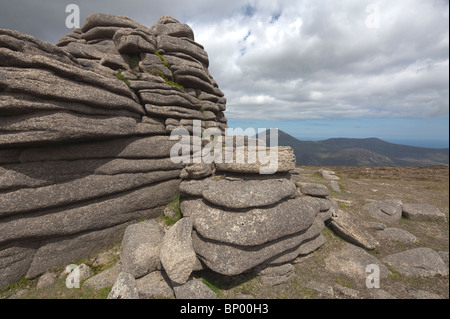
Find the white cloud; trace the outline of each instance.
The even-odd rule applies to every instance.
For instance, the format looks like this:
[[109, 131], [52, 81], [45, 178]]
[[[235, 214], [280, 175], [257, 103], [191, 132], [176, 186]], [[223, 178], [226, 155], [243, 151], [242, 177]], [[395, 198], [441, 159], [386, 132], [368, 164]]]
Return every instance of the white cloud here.
[[414, 1], [379, 1], [379, 29], [371, 29], [366, 27], [367, 7], [372, 1], [326, 1], [278, 2], [277, 20], [273, 19], [274, 11], [257, 4], [254, 14], [250, 17], [240, 14], [206, 24], [198, 23], [194, 28], [198, 41], [204, 45], [209, 54], [211, 72], [228, 98], [228, 118], [261, 119], [389, 117], [415, 117], [448, 116], [448, 13], [448, 4], [444, 1]]
[[[150, 27], [163, 15], [170, 15], [191, 26], [198, 42], [204, 45], [210, 59], [210, 71], [227, 97], [227, 118], [272, 120], [321, 118], [325, 119], [371, 117], [444, 117], [449, 115], [449, 26], [448, 1], [442, 0], [339, 0], [307, 0], [299, 1], [277, 0], [220, 1], [200, 0], [182, 1], [168, 0], [159, 2], [146, 0], [110, 1], [73, 0], [81, 9], [82, 19], [95, 12], [127, 15]], [[4, 4], [0, 13], [0, 27], [18, 29], [36, 36], [41, 39], [54, 42], [68, 31], [64, 28], [65, 4], [55, 0], [40, 1], [12, 0]], [[371, 12], [365, 10], [371, 5], [377, 6], [379, 14], [379, 28], [368, 28], [366, 21]]]

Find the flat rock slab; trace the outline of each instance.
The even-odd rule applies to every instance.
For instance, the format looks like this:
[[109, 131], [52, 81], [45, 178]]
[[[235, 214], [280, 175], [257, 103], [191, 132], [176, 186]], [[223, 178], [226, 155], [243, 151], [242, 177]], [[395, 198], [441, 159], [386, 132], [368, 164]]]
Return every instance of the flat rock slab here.
[[234, 209], [257, 207], [266, 206], [274, 204], [285, 198], [292, 197], [295, 195], [296, 188], [294, 183], [289, 180], [276, 179], [272, 180], [258, 180], [230, 181], [225, 179], [211, 183], [207, 189], [203, 191], [202, 196], [208, 201], [213, 204], [224, 207]]
[[438, 275], [442, 275], [444, 276], [448, 275], [449, 271], [447, 266], [438, 253], [429, 248], [421, 247], [386, 256], [382, 261], [392, 267], [402, 275], [410, 277], [428, 277]]
[[168, 276], [174, 283], [183, 284], [187, 281], [196, 264], [197, 260], [195, 252], [193, 248], [191, 235], [193, 227], [191, 218], [185, 217], [176, 222], [167, 232], [163, 239], [162, 245], [161, 246], [160, 257], [162, 265]]
[[334, 232], [339, 236], [349, 242], [365, 249], [369, 249], [370, 250], [374, 249], [379, 245], [378, 241], [363, 228], [355, 224], [352, 220], [345, 212], [339, 211], [337, 216], [332, 218], [330, 225]]
[[391, 273], [388, 268], [384, 265], [375, 257], [369, 254], [363, 249], [348, 243], [342, 250], [330, 254], [325, 260], [326, 269], [336, 273], [340, 273], [359, 280], [365, 280], [369, 274], [366, 270], [366, 267], [371, 264], [374, 264], [378, 266], [380, 270], [380, 279], [387, 278]]
[[418, 240], [414, 235], [407, 231], [402, 229], [394, 228], [384, 228], [386, 229], [376, 232], [376, 237], [378, 238], [401, 242], [404, 243], [416, 243]]
[[399, 200], [385, 200], [383, 201], [374, 201], [363, 206], [363, 210], [367, 212], [371, 216], [377, 219], [384, 221], [392, 221], [401, 219], [402, 213], [403, 203]]
[[[225, 243], [247, 246], [253, 246], [260, 245], [273, 240], [305, 230], [310, 227], [319, 211], [318, 205], [313, 205], [308, 201], [299, 198], [297, 199], [291, 199], [274, 207], [253, 209], [248, 212], [242, 213], [225, 211], [208, 205], [201, 200], [196, 200], [196, 205], [192, 205], [193, 211], [188, 214], [192, 218], [195, 229], [203, 237]], [[183, 214], [185, 214], [186, 208], [183, 204]]]
[[314, 183], [296, 182], [295, 184], [298, 186], [302, 194], [317, 197], [325, 197], [331, 194], [329, 190], [325, 185], [321, 184]]
[[[240, 173], [269, 174], [273, 174], [279, 172], [288, 172], [295, 168], [296, 159], [292, 147], [270, 147], [259, 149], [261, 148], [253, 148], [245, 146], [246, 147], [238, 147], [230, 150], [226, 149], [223, 152], [224, 156], [222, 162], [216, 162], [216, 167], [217, 171], [224, 171]], [[249, 161], [254, 156], [256, 156], [256, 161]]]
[[446, 221], [446, 215], [440, 211], [436, 206], [427, 204], [418, 204], [404, 203], [403, 207], [403, 211], [402, 213], [405, 218], [414, 219], [436, 219]]

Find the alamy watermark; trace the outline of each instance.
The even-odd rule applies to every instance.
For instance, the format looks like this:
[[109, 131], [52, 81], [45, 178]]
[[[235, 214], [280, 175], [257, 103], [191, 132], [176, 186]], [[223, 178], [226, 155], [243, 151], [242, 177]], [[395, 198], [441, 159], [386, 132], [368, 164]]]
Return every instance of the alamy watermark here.
[[65, 23], [67, 28], [71, 29], [74, 28], [79, 28], [80, 26], [80, 9], [78, 5], [74, 4], [70, 4], [66, 6], [66, 10], [65, 11], [66, 13], [70, 13], [66, 18]]
[[366, 287], [369, 288], [380, 288], [380, 269], [378, 265], [374, 264], [368, 264], [366, 268], [366, 273], [370, 273], [366, 278]]
[[67, 288], [71, 289], [74, 288], [80, 288], [80, 269], [77, 265], [73, 264], [71, 264], [66, 267], [65, 272], [69, 274], [67, 275], [65, 283]]
[[379, 3], [375, 3], [368, 5], [366, 8], [366, 13], [370, 13], [369, 14], [366, 18], [365, 23], [366, 27], [370, 29], [376, 29], [380, 28], [380, 8]]

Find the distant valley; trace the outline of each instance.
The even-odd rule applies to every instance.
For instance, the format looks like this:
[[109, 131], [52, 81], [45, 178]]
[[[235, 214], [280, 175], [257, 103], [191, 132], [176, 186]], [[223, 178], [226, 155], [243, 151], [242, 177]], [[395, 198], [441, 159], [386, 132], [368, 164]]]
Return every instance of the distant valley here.
[[[278, 129], [278, 146], [291, 146], [296, 156], [297, 165], [350, 166], [414, 166], [445, 165], [449, 165], [449, 149], [427, 148], [410, 146], [390, 143], [377, 138], [365, 138], [361, 139], [353, 138], [332, 138], [321, 141], [302, 141]], [[266, 141], [269, 146], [269, 134], [267, 130]]]

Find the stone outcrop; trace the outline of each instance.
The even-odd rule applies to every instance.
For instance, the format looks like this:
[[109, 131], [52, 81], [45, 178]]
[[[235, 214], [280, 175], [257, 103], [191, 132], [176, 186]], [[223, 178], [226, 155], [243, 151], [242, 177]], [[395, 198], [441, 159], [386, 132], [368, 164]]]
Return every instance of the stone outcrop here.
[[201, 45], [194, 41], [194, 35], [190, 27], [170, 17], [162, 17], [151, 29], [125, 17], [94, 13], [88, 17], [82, 27], [65, 36], [53, 45], [17, 31], [0, 29], [0, 289], [24, 276], [28, 278], [36, 277], [52, 267], [69, 263], [104, 248], [121, 239], [126, 226], [140, 219], [159, 216], [166, 205], [177, 195], [183, 163], [175, 163], [170, 160], [170, 151], [175, 142], [169, 136], [173, 129], [180, 127], [192, 132], [194, 120], [199, 120], [202, 129], [217, 128], [222, 134], [227, 127], [225, 114], [226, 100], [208, 70], [208, 56]]
[[[180, 209], [182, 215], [191, 219], [193, 223], [193, 232], [192, 239], [195, 252], [207, 268], [225, 275], [236, 275], [254, 269], [257, 273], [268, 267], [277, 267], [291, 262], [301, 254], [309, 254], [324, 243], [321, 233], [324, 227], [324, 221], [331, 217], [330, 209], [331, 205], [327, 199], [306, 196], [297, 191], [297, 187], [291, 179], [291, 171], [295, 166], [295, 157], [291, 148], [278, 148], [278, 164], [275, 174], [261, 176], [256, 169], [264, 166], [258, 161], [253, 164], [237, 161], [236, 153], [233, 157], [233, 162], [215, 165], [215, 175], [195, 180], [183, 180], [180, 185], [181, 196]], [[288, 280], [291, 276], [284, 272], [279, 278], [269, 275], [268, 282], [275, 284]], [[319, 196], [324, 196], [323, 191]]]

